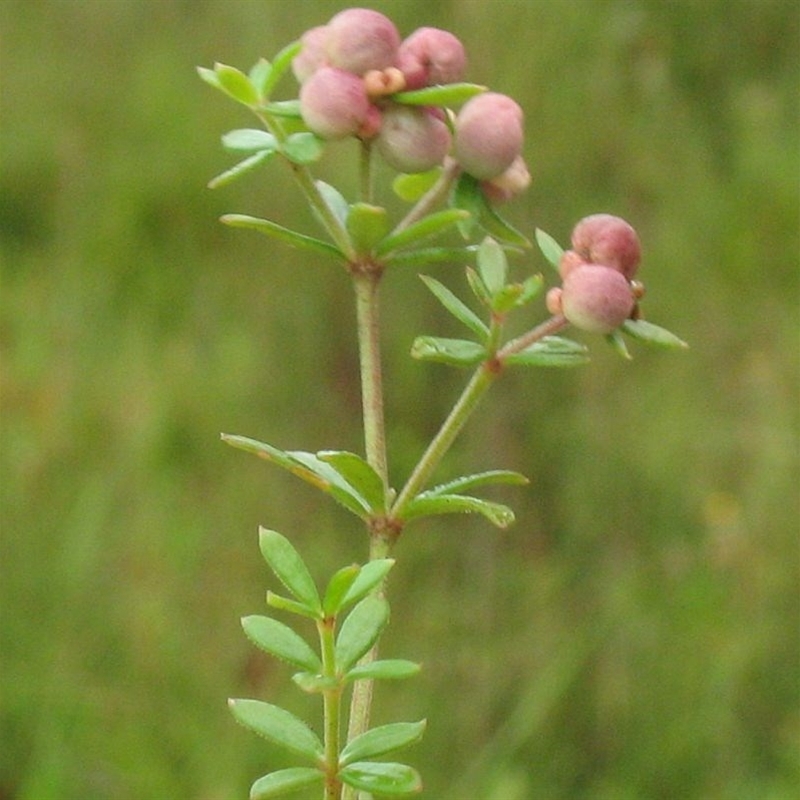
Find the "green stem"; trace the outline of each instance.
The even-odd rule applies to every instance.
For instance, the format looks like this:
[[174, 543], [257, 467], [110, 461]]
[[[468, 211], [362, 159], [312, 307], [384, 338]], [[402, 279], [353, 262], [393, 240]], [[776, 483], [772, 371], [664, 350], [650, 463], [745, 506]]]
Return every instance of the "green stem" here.
[[[341, 687], [323, 691], [325, 782], [323, 800], [339, 800], [341, 789], [341, 783], [337, 777], [340, 748]], [[336, 676], [335, 651], [335, 618], [329, 617], [318, 622], [318, 629], [322, 662], [323, 675], [332, 678]]]

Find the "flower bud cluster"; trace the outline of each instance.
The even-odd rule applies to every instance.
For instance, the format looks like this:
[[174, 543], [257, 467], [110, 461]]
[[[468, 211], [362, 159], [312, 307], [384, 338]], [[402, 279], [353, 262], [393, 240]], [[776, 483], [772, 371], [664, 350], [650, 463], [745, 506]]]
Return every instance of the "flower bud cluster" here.
[[571, 239], [572, 249], [563, 252], [559, 265], [559, 272], [563, 282], [561, 287], [551, 289], [547, 296], [547, 308], [552, 313], [562, 313], [572, 325], [592, 333], [609, 334], [637, 313], [637, 301], [643, 294], [643, 286], [633, 279], [638, 269], [641, 253], [639, 240], [635, 230], [624, 219], [608, 214], [596, 214], [583, 218], [573, 229]]
[[391, 20], [379, 12], [363, 8], [349, 8], [335, 15], [326, 25], [312, 28], [301, 36], [302, 48], [291, 64], [300, 85], [300, 109], [308, 128], [325, 140], [351, 137], [374, 139], [378, 150], [390, 166], [402, 172], [422, 172], [441, 164], [452, 150], [464, 171], [480, 180], [488, 198], [495, 202], [506, 200], [525, 189], [531, 180], [521, 155], [523, 140], [523, 111], [512, 99], [498, 93], [485, 93], [469, 100], [450, 126], [444, 113], [439, 108], [402, 105], [390, 99], [397, 92], [462, 81], [466, 68], [466, 55], [461, 41], [448, 31], [422, 26], [403, 40]]

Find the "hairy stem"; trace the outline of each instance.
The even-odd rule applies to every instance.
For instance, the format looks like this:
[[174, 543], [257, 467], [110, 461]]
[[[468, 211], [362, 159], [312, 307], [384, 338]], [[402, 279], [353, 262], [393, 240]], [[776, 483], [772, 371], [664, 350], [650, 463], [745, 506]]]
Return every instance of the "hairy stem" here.
[[[323, 800], [339, 800], [341, 784], [337, 777], [340, 748], [341, 687], [323, 691], [325, 780]], [[323, 676], [334, 678], [336, 673], [335, 654], [335, 622], [333, 618], [326, 618], [318, 622], [318, 629], [322, 662]]]

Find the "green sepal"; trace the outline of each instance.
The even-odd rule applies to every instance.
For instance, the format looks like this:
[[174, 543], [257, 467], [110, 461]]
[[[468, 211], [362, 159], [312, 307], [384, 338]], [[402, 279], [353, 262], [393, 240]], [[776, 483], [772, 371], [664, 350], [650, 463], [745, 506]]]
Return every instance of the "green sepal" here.
[[547, 261], [558, 271], [559, 264], [564, 250], [553, 237], [542, 230], [537, 228], [535, 232], [535, 238], [539, 248]]
[[302, 48], [302, 42], [297, 40], [288, 44], [277, 53], [273, 59], [270, 72], [260, 86], [256, 85], [260, 90], [262, 98], [268, 98], [277, 84], [290, 68], [292, 61]]
[[322, 667], [320, 659], [303, 638], [298, 635], [292, 628], [272, 618], [261, 615], [251, 615], [242, 618], [241, 623], [244, 631], [247, 636], [257, 647], [274, 656], [293, 665], [313, 672], [320, 671]]
[[450, 107], [462, 104], [473, 97], [486, 91], [488, 87], [470, 83], [453, 83], [433, 86], [411, 91], [400, 92], [393, 95], [392, 100], [401, 104], [412, 105]]
[[396, 196], [405, 202], [414, 203], [421, 199], [436, 183], [440, 177], [443, 170], [440, 166], [426, 172], [420, 173], [403, 173], [396, 175], [392, 182], [392, 189]]
[[276, 101], [268, 103], [263, 110], [270, 115], [290, 119], [302, 119], [300, 103], [297, 98], [292, 100]]
[[365, 597], [382, 582], [395, 563], [394, 559], [386, 558], [372, 560], [361, 567], [359, 573], [341, 603], [340, 610], [359, 601]]
[[214, 72], [218, 80], [218, 87], [235, 100], [249, 107], [258, 106], [259, 96], [257, 91], [246, 74], [234, 67], [217, 62], [214, 66]]
[[294, 767], [278, 770], [263, 776], [253, 783], [250, 790], [249, 800], [265, 800], [294, 792], [300, 789], [311, 786], [324, 780], [324, 773], [319, 769], [304, 767]]
[[419, 267], [441, 262], [462, 262], [468, 256], [477, 251], [477, 245], [470, 245], [465, 247], [430, 247], [392, 253], [384, 258], [385, 263], [394, 265]]
[[489, 327], [447, 287], [437, 280], [429, 276], [419, 275], [428, 288], [440, 302], [450, 313], [471, 330], [483, 341], [487, 341], [489, 336]]
[[236, 720], [246, 727], [265, 738], [281, 746], [314, 762], [319, 761], [323, 756], [323, 746], [318, 737], [304, 722], [287, 710], [265, 702], [251, 699], [229, 699], [228, 704]]
[[247, 157], [230, 168], [219, 174], [210, 180], [207, 185], [208, 188], [213, 189], [219, 188], [250, 172], [265, 162], [277, 152], [273, 150], [264, 150]]
[[526, 485], [530, 482], [527, 477], [518, 472], [509, 470], [491, 470], [457, 478], [428, 490], [423, 494], [431, 496], [457, 494], [467, 490], [471, 490], [479, 486], [503, 484], [512, 485]]
[[333, 257], [339, 260], [343, 257], [341, 251], [331, 244], [295, 231], [268, 220], [241, 214], [227, 214], [220, 217], [221, 222], [232, 227], [252, 229], [291, 246], [311, 250], [322, 255]]
[[619, 328], [604, 336], [610, 347], [621, 357], [626, 360], [632, 360], [632, 357], [628, 349], [627, 344]]
[[465, 239], [470, 239], [476, 224], [483, 228], [494, 238], [501, 242], [524, 248], [530, 247], [530, 243], [524, 235], [500, 216], [487, 200], [478, 180], [467, 173], [462, 173], [454, 184], [450, 199], [450, 205], [470, 212], [471, 218], [460, 223], [459, 227]]
[[492, 298], [504, 288], [507, 280], [508, 264], [506, 256], [501, 246], [491, 237], [486, 237], [480, 244], [477, 255], [477, 267], [484, 285]]
[[321, 612], [321, 603], [317, 588], [310, 573], [301, 556], [288, 539], [276, 531], [259, 527], [259, 547], [263, 557], [279, 580], [300, 603]]
[[294, 164], [305, 165], [318, 161], [324, 153], [324, 141], [309, 131], [301, 131], [289, 135], [281, 145], [280, 149], [283, 155]]
[[336, 677], [322, 675], [317, 672], [301, 672], [293, 675], [292, 680], [301, 690], [309, 694], [317, 694], [338, 689], [342, 682]]
[[470, 213], [464, 209], [450, 208], [426, 216], [398, 232], [390, 235], [383, 239], [376, 247], [376, 253], [381, 256], [431, 237], [456, 224], [468, 218]]
[[365, 598], [356, 605], [343, 622], [335, 643], [335, 654], [337, 670], [340, 674], [346, 673], [373, 645], [377, 640], [388, 622], [389, 616], [389, 605], [384, 598], [372, 595]]
[[346, 227], [357, 253], [364, 254], [371, 253], [382, 239], [388, 234], [390, 225], [386, 208], [362, 202], [358, 202], [351, 205], [346, 221]]
[[419, 360], [443, 363], [453, 366], [468, 367], [477, 365], [487, 357], [487, 352], [484, 346], [474, 341], [430, 336], [421, 336], [416, 338], [412, 345], [411, 352], [412, 357]]
[[324, 594], [322, 604], [323, 612], [326, 617], [332, 617], [338, 614], [342, 607], [344, 600], [361, 570], [359, 566], [354, 564], [341, 568], [333, 575], [329, 581]]
[[403, 511], [402, 518], [406, 520], [427, 516], [457, 513], [477, 513], [482, 515], [497, 527], [504, 529], [511, 525], [515, 519], [513, 511], [506, 505], [477, 498], [456, 494], [432, 494], [428, 492], [423, 492], [408, 503]]
[[621, 330], [633, 338], [648, 344], [668, 348], [687, 349], [690, 345], [666, 329], [642, 319], [636, 320], [629, 319], [622, 324]]
[[271, 591], [267, 591], [266, 598], [267, 605], [273, 608], [290, 613], [316, 620], [320, 620], [321, 612], [317, 608], [277, 594]]
[[235, 129], [224, 134], [221, 138], [223, 147], [228, 151], [237, 152], [255, 153], [266, 150], [276, 150], [278, 146], [277, 140], [273, 134], [261, 129]]
[[419, 773], [410, 766], [398, 763], [384, 762], [355, 762], [343, 768], [338, 775], [341, 781], [359, 790], [385, 796], [401, 796], [420, 792], [422, 788], [422, 782]]
[[351, 740], [341, 752], [339, 761], [340, 767], [344, 767], [353, 762], [364, 759], [371, 759], [409, 746], [421, 740], [426, 726], [426, 719], [418, 722], [403, 722], [387, 724], [371, 729]]
[[520, 352], [512, 354], [504, 359], [507, 364], [530, 366], [555, 367], [569, 367], [582, 365], [590, 362], [588, 347], [566, 338], [557, 336], [547, 336], [536, 342]]
[[348, 671], [344, 677], [345, 681], [349, 683], [358, 680], [368, 679], [373, 680], [400, 680], [409, 678], [418, 674], [421, 669], [420, 664], [402, 659], [383, 659], [364, 664], [358, 664]]

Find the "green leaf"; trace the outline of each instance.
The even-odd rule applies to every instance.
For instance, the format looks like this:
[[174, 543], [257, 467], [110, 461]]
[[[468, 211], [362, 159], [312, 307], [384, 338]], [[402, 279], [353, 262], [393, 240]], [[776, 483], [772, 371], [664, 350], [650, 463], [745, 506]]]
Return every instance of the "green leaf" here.
[[557, 270], [564, 251], [563, 249], [554, 238], [542, 230], [537, 228], [535, 232], [536, 241], [542, 253], [547, 261]]
[[268, 220], [241, 214], [227, 214], [220, 217], [223, 223], [232, 227], [255, 230], [268, 236], [279, 240], [291, 246], [311, 250], [319, 254], [333, 257], [340, 261], [343, 256], [339, 249], [328, 243], [292, 230]]
[[357, 577], [340, 604], [342, 609], [362, 599], [381, 583], [395, 563], [394, 559], [386, 558], [373, 560], [362, 566]]
[[411, 745], [417, 742], [422, 738], [426, 725], [426, 720], [413, 723], [403, 722], [384, 725], [369, 730], [350, 741], [341, 752], [339, 764], [343, 767], [355, 761], [374, 758]]
[[271, 116], [282, 117], [292, 119], [302, 119], [302, 115], [299, 100], [295, 99], [293, 100], [277, 101], [268, 103], [263, 109]]
[[196, 70], [200, 78], [209, 85], [223, 92], [224, 90], [215, 71], [205, 67], [197, 66]]
[[263, 150], [242, 160], [232, 167], [226, 170], [215, 177], [207, 184], [208, 188], [215, 189], [225, 185], [246, 174], [267, 161], [276, 152], [269, 150]]
[[359, 495], [371, 513], [382, 513], [385, 509], [385, 489], [382, 479], [371, 465], [359, 455], [344, 451], [321, 451], [316, 455], [319, 460], [330, 465], [352, 489]]
[[421, 336], [414, 340], [411, 351], [411, 356], [416, 359], [448, 364], [454, 366], [467, 367], [476, 365], [485, 359], [487, 355], [486, 348], [474, 341], [430, 336]]
[[435, 496], [445, 494], [456, 494], [467, 490], [471, 490], [479, 486], [498, 484], [525, 485], [530, 482], [524, 475], [518, 472], [507, 470], [492, 470], [460, 477], [426, 491], [424, 496]]
[[491, 206], [481, 192], [483, 203], [482, 213], [479, 218], [480, 225], [494, 237], [499, 240], [523, 248], [530, 248], [530, 241], [518, 230], [500, 215], [493, 206]]
[[478, 271], [489, 293], [494, 296], [505, 287], [507, 278], [508, 266], [505, 254], [501, 246], [491, 237], [486, 237], [480, 245], [477, 256]]
[[535, 343], [524, 350], [509, 356], [505, 359], [507, 364], [531, 366], [558, 367], [569, 367], [582, 365], [589, 362], [588, 347], [563, 337], [548, 336]]
[[266, 601], [269, 606], [290, 613], [316, 620], [320, 619], [320, 611], [316, 608], [277, 594], [271, 591], [267, 591]]
[[449, 208], [426, 216], [398, 232], [391, 234], [382, 240], [376, 248], [376, 253], [381, 256], [431, 237], [469, 217], [469, 212], [462, 209]]
[[261, 649], [270, 654], [289, 663], [313, 672], [320, 671], [322, 667], [320, 659], [303, 638], [288, 626], [272, 618], [260, 615], [252, 615], [242, 618], [241, 622], [245, 633], [252, 642]]
[[384, 257], [385, 263], [401, 266], [411, 266], [416, 267], [425, 266], [429, 264], [447, 262], [461, 262], [477, 250], [477, 245], [471, 245], [464, 247], [435, 247], [396, 252]]
[[628, 350], [626, 342], [619, 329], [618, 328], [605, 336], [606, 341], [619, 356], [627, 360], [633, 360]]
[[335, 677], [322, 675], [318, 673], [306, 672], [300, 672], [292, 676], [292, 681], [303, 691], [310, 694], [317, 694], [338, 689], [341, 685], [340, 680]]
[[321, 612], [321, 605], [319, 595], [315, 584], [306, 565], [297, 551], [286, 537], [275, 531], [259, 527], [259, 546], [263, 556], [276, 576], [298, 601], [311, 608]]
[[392, 189], [397, 196], [402, 200], [409, 203], [415, 203], [425, 195], [436, 183], [441, 175], [442, 169], [440, 166], [426, 172], [409, 174], [402, 173], [395, 176], [392, 182]]
[[248, 74], [248, 78], [262, 100], [267, 97], [266, 87], [271, 76], [273, 70], [272, 66], [268, 60], [262, 57], [253, 65]]
[[492, 298], [482, 279], [476, 270], [468, 266], [466, 269], [466, 276], [469, 287], [478, 300], [486, 306], [491, 307], [492, 303]]
[[340, 569], [333, 575], [329, 581], [322, 601], [323, 611], [326, 617], [331, 617], [337, 615], [340, 611], [342, 607], [344, 599], [358, 576], [361, 569], [358, 565], [350, 565]]
[[257, 106], [259, 99], [258, 92], [245, 74], [235, 67], [215, 62], [214, 71], [218, 79], [220, 88], [231, 97], [241, 103], [250, 107]]
[[449, 312], [470, 329], [482, 340], [488, 340], [489, 334], [489, 327], [447, 287], [435, 279], [421, 274], [420, 277], [432, 293]]
[[315, 762], [323, 758], [323, 746], [316, 734], [301, 720], [288, 711], [272, 704], [250, 699], [229, 699], [228, 703], [231, 711], [238, 722], [263, 737], [293, 752]]
[[668, 348], [675, 348], [686, 349], [690, 346], [674, 334], [664, 328], [642, 319], [634, 320], [629, 320], [625, 321], [621, 327], [622, 331], [634, 338], [647, 344]]
[[543, 275], [536, 274], [529, 277], [522, 282], [522, 290], [515, 303], [515, 307], [522, 307], [537, 297], [540, 293], [544, 285]]
[[500, 216], [487, 200], [478, 180], [466, 173], [462, 173], [456, 182], [451, 193], [450, 202], [451, 206], [468, 210], [472, 216], [470, 220], [464, 221], [459, 226], [464, 237], [470, 238], [476, 223], [484, 228], [492, 237], [501, 242], [524, 248], [529, 248], [530, 244], [526, 237]]
[[346, 222], [346, 227], [357, 252], [363, 254], [371, 253], [376, 246], [388, 233], [390, 225], [387, 212], [385, 208], [361, 202], [351, 205]]
[[344, 677], [347, 682], [364, 679], [381, 680], [396, 680], [409, 678], [418, 674], [421, 668], [419, 664], [401, 659], [385, 659], [357, 665], [347, 672]]
[[277, 84], [290, 68], [292, 61], [302, 48], [302, 43], [298, 40], [287, 45], [279, 51], [274, 58], [272, 64], [272, 68], [262, 87], [262, 96], [268, 98]]
[[309, 469], [319, 479], [327, 484], [325, 490], [338, 502], [350, 511], [365, 520], [370, 514], [372, 510], [369, 503], [358, 490], [350, 485], [333, 466], [325, 462], [316, 455], [301, 451], [293, 451], [286, 454], [294, 460]]
[[409, 520], [425, 516], [459, 513], [477, 513], [483, 515], [493, 524], [503, 530], [514, 522], [514, 513], [509, 507], [502, 504], [459, 494], [436, 494], [422, 493], [408, 503], [402, 515], [403, 519]]
[[333, 214], [344, 228], [350, 210], [350, 206], [342, 194], [334, 187], [318, 179], [315, 184], [329, 210]]
[[355, 762], [343, 768], [339, 774], [339, 778], [345, 783], [359, 790], [387, 796], [400, 796], [420, 792], [422, 788], [422, 781], [416, 770], [404, 764], [384, 762]]
[[387, 602], [384, 598], [375, 596], [368, 596], [356, 605], [343, 622], [335, 643], [335, 650], [337, 670], [341, 673], [347, 672], [372, 646], [377, 640], [388, 622], [389, 614], [389, 607]]
[[437, 106], [441, 107], [459, 105], [477, 95], [486, 92], [488, 87], [469, 83], [454, 83], [450, 84], [437, 85], [417, 90], [397, 93], [392, 96], [393, 101], [407, 105]]
[[324, 144], [322, 140], [314, 134], [308, 131], [303, 131], [291, 134], [281, 146], [281, 151], [288, 160], [295, 164], [304, 165], [316, 162], [322, 157], [324, 150]]
[[245, 152], [254, 153], [265, 150], [275, 150], [277, 147], [277, 139], [270, 133], [260, 129], [237, 129], [228, 132], [221, 137], [223, 146], [226, 150], [237, 152]]
[[250, 790], [249, 800], [266, 800], [296, 791], [323, 781], [324, 773], [316, 768], [294, 767], [280, 770], [265, 775], [254, 782]]

